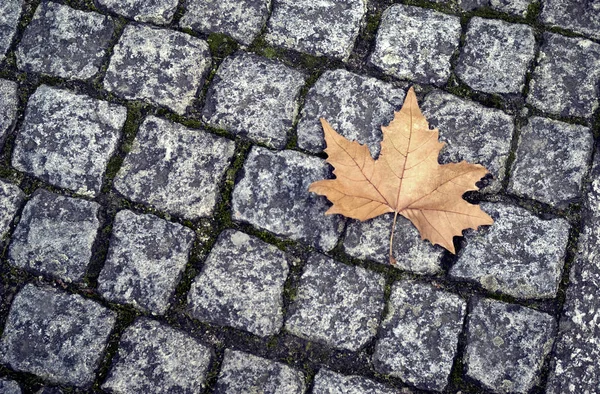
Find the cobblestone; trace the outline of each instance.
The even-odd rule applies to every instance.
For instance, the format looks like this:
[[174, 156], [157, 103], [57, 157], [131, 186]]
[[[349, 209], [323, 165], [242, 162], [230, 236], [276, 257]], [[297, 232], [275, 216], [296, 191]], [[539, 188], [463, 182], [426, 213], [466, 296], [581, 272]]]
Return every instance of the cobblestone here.
[[546, 24], [574, 31], [596, 39], [600, 39], [600, 2], [593, 0], [585, 2], [580, 2], [576, 0], [544, 0], [542, 11], [540, 15], [540, 21]]
[[494, 10], [500, 12], [522, 17], [527, 17], [529, 7], [533, 0], [459, 0], [459, 3], [462, 8], [467, 11], [471, 11], [478, 8], [485, 7], [489, 7]]
[[[315, 377], [315, 382], [312, 390], [312, 394], [397, 394], [398, 390], [393, 389], [384, 385], [365, 378], [360, 376], [347, 376], [322, 368]], [[408, 391], [402, 391], [402, 393], [408, 393]]]
[[22, 392], [17, 382], [10, 380], [4, 379], [0, 379], [0, 392], [4, 394], [21, 394]]
[[4, 239], [8, 233], [12, 222], [18, 210], [21, 206], [25, 198], [25, 195], [19, 187], [7, 182], [0, 180], [0, 240]]
[[98, 4], [117, 14], [121, 15], [139, 22], [145, 22], [163, 25], [169, 24], [173, 18], [178, 4], [178, 0], [97, 0]]
[[17, 94], [18, 85], [14, 82], [2, 79], [0, 79], [0, 146], [2, 146], [7, 134], [11, 132], [15, 125], [17, 117], [17, 111], [19, 102]]
[[17, 26], [23, 5], [23, 0], [4, 0], [0, 6], [0, 63], [5, 59], [5, 55], [11, 44], [17, 29]]

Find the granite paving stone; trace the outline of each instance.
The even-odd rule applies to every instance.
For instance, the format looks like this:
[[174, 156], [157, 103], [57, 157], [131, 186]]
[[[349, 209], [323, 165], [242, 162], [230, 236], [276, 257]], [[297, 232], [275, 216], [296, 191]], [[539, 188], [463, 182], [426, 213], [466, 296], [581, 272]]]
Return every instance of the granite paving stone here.
[[600, 1], [596, 0], [581, 1], [577, 0], [544, 0], [539, 20], [545, 24], [566, 29], [600, 40]]
[[114, 50], [104, 81], [104, 88], [126, 99], [141, 100], [157, 105], [166, 107], [181, 115], [186, 112], [186, 108], [192, 104], [198, 90], [202, 87], [204, 79], [211, 66], [211, 59], [208, 44], [203, 40], [178, 31], [154, 28], [144, 25], [128, 24]]
[[484, 387], [497, 393], [527, 393], [539, 381], [541, 369], [545, 358], [552, 349], [556, 327], [555, 319], [550, 315], [525, 307], [489, 299], [477, 299], [469, 316], [467, 326], [467, 343], [463, 360], [467, 376], [482, 383]]
[[431, 285], [408, 280], [394, 283], [388, 306], [388, 314], [382, 323], [373, 355], [373, 363], [378, 372], [397, 377], [410, 384], [421, 389], [442, 391], [447, 385], [458, 344], [458, 337], [461, 332], [466, 311], [466, 302], [457, 295], [438, 289]]
[[0, 79], [0, 147], [1, 147], [8, 133], [12, 131], [16, 123], [19, 100], [17, 94], [18, 85], [14, 82], [2, 79]]
[[[355, 375], [349, 376], [340, 374], [322, 367], [315, 377], [313, 388], [311, 394], [399, 394], [398, 390], [373, 381], [364, 377]], [[408, 393], [408, 391], [402, 391], [402, 393]]]
[[132, 201], [148, 204], [160, 210], [189, 219], [195, 219], [212, 215], [218, 199], [219, 185], [234, 154], [235, 145], [233, 141], [199, 130], [190, 129], [178, 124], [149, 115], [140, 127], [130, 151], [126, 157], [114, 181], [115, 189]]
[[144, 22], [165, 25], [171, 22], [174, 16], [178, 4], [178, 0], [97, 0], [97, 3], [110, 11], [134, 20], [140, 22]]
[[18, 383], [14, 381], [6, 379], [0, 379], [0, 392], [4, 394], [21, 394], [22, 392], [20, 387]]
[[4, 239], [10, 229], [10, 226], [17, 212], [21, 206], [25, 198], [25, 195], [21, 189], [17, 186], [0, 179], [0, 240]]
[[116, 314], [93, 301], [50, 288], [42, 288], [28, 284], [16, 295], [11, 307], [0, 344], [0, 362], [7, 364], [14, 370], [31, 373], [52, 382], [83, 387], [91, 386], [95, 378], [95, 371], [101, 361], [109, 335], [116, 321]]
[[4, 60], [6, 54], [11, 44], [17, 29], [17, 27], [24, 1], [22, 0], [4, 0], [0, 5], [0, 63]]
[[12, 159], [12, 164], [16, 169], [32, 175], [55, 186], [65, 188], [86, 196], [96, 196], [100, 191], [109, 159], [116, 150], [127, 115], [127, 111], [125, 107], [42, 84], [29, 99], [23, 124], [16, 138]]
[[202, 114], [203, 120], [213, 127], [225, 129], [230, 132], [277, 149], [283, 149], [287, 142], [287, 133], [291, 128], [298, 111], [298, 99], [306, 78], [304, 74], [277, 61], [266, 59], [253, 54], [239, 52], [233, 56], [226, 58], [219, 67], [207, 94], [206, 103]]
[[395, 77], [421, 83], [441, 85], [447, 81], [450, 75], [450, 58], [458, 48], [461, 31], [460, 18], [435, 11], [417, 7], [398, 4], [390, 7], [384, 11], [376, 39], [375, 48], [369, 61], [385, 73]]
[[99, 229], [98, 211], [100, 207], [99, 203], [58, 195], [40, 188], [28, 202], [23, 210], [20, 220], [13, 234], [8, 255], [10, 264], [22, 268], [56, 277], [68, 282], [80, 282], [84, 277], [92, 255], [92, 247]]
[[44, 386], [35, 393], [38, 394], [64, 394], [64, 392], [61, 388], [54, 386]]
[[355, 41], [358, 36], [367, 11], [365, 0], [323, 0], [319, 1], [307, 0], [273, 0], [273, 10], [269, 19], [265, 39], [269, 44], [282, 47], [317, 56], [326, 56], [344, 61], [348, 60], [353, 49]]
[[115, 27], [114, 18], [93, 12], [87, 12], [73, 9], [65, 5], [44, 1], [38, 7], [31, 22], [27, 26], [16, 52], [18, 68], [24, 71], [40, 73], [63, 78], [84, 80], [92, 78], [99, 72], [106, 55]]
[[114, 359], [106, 381], [102, 384], [102, 388], [112, 393], [199, 393], [204, 389], [206, 377], [212, 357], [212, 350], [193, 337], [158, 322], [145, 318], [140, 318], [131, 326], [126, 329], [121, 338], [118, 352]]
[[113, 231], [110, 241], [107, 259], [98, 279], [98, 292], [109, 301], [131, 304], [140, 309], [155, 314], [164, 314], [169, 306], [169, 302], [185, 268], [195, 235], [193, 231], [179, 224], [169, 222], [152, 215], [138, 215], [126, 209], [117, 213], [113, 226]]
[[564, 263], [570, 227], [569, 223], [561, 218], [542, 220], [523, 208], [499, 203], [482, 203], [480, 207], [495, 220], [493, 225], [477, 231], [470, 231], [465, 234], [466, 245], [459, 254], [457, 262], [450, 270], [450, 276], [457, 279], [464, 279], [473, 281], [489, 291], [526, 299], [555, 298], [560, 282]]
[[252, 147], [244, 166], [241, 177], [234, 188], [232, 199], [232, 220], [246, 222], [257, 227], [291, 239], [309, 244], [327, 252], [334, 248], [341, 234], [344, 221], [339, 215], [324, 215], [329, 205], [326, 198], [307, 191], [309, 185], [316, 180], [331, 178], [331, 173], [324, 160], [294, 151], [286, 150], [279, 152], [273, 152], [263, 147]]
[[288, 264], [289, 257], [276, 247], [239, 231], [227, 230], [220, 234], [216, 244], [211, 251], [201, 271], [192, 284], [188, 299], [189, 314], [194, 318], [219, 325], [236, 327], [262, 337], [278, 334], [283, 322], [283, 289], [289, 271]]
[[483, 7], [488, 7], [496, 11], [526, 18], [529, 7], [533, 0], [459, 0], [459, 4], [461, 8], [467, 11], [471, 11]]

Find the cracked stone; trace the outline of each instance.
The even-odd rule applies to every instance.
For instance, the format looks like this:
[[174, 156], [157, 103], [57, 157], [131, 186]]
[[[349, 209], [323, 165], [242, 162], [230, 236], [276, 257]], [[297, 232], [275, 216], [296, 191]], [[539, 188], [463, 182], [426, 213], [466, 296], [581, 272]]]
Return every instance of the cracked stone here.
[[459, 6], [466, 11], [471, 11], [483, 7], [489, 7], [496, 11], [506, 13], [517, 16], [523, 17], [523, 18], [527, 16], [527, 12], [532, 0], [459, 0]]
[[600, 1], [596, 0], [583, 1], [575, 0], [544, 0], [540, 17], [542, 23], [570, 30], [600, 40]]
[[161, 25], [167, 25], [172, 21], [178, 4], [178, 0], [98, 0], [98, 4], [117, 14], [121, 15], [139, 22], [155, 23]]
[[[16, 123], [17, 117], [17, 113], [19, 101], [17, 93], [18, 86], [17, 83], [11, 81], [0, 79], [0, 147], [1, 147], [8, 133], [12, 131]], [[0, 23], [0, 33], [2, 28], [1, 21]], [[0, 9], [0, 16], [2, 11]]]
[[24, 2], [23, 0], [4, 0], [0, 5], [0, 62], [4, 61], [5, 55], [9, 48], [16, 32], [19, 19]]
[[10, 183], [0, 180], [0, 240], [4, 239], [10, 229], [11, 224], [18, 210], [25, 199], [25, 195], [20, 188]]
[[22, 392], [17, 382], [10, 380], [4, 379], [0, 379], [0, 392], [4, 394], [21, 394]]
[[[315, 377], [312, 394], [399, 394], [398, 390], [373, 381], [364, 377], [355, 375], [349, 376], [344, 375], [322, 368]], [[400, 393], [410, 393], [404, 390]]]

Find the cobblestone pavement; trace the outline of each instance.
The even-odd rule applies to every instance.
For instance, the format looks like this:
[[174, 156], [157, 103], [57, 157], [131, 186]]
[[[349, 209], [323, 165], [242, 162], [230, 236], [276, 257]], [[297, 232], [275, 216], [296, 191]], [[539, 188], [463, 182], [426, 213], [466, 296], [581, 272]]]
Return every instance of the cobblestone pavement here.
[[[600, 132], [600, 0], [0, 0], [0, 393], [85, 393], [378, 394], [436, 392], [459, 393], [600, 393], [600, 155], [594, 155]], [[379, 154], [380, 126], [389, 123], [411, 84], [415, 88], [424, 113], [446, 143], [440, 162], [467, 160], [485, 165], [493, 175], [482, 181], [482, 191], [464, 196], [494, 217], [495, 225], [456, 238], [457, 256], [421, 240], [412, 225], [401, 218], [393, 247], [398, 265], [386, 264], [391, 214], [362, 223], [323, 214], [330, 203], [306, 190], [312, 181], [333, 176], [323, 153], [324, 141], [318, 117], [324, 117], [345, 136], [367, 144], [375, 157]]]

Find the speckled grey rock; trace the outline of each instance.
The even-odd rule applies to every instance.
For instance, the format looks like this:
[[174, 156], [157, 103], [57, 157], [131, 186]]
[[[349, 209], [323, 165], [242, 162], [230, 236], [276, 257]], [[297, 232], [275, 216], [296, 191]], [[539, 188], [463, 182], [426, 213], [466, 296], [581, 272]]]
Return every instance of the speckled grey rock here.
[[508, 191], [518, 195], [535, 199], [553, 205], [565, 207], [568, 203], [573, 202], [579, 197], [583, 179], [591, 159], [593, 146], [593, 135], [589, 128], [539, 117], [529, 118], [529, 123], [521, 132], [515, 160], [513, 164]]
[[460, 18], [435, 11], [417, 7], [398, 4], [390, 7], [383, 13], [381, 23], [377, 35], [375, 49], [370, 59], [372, 63], [385, 73], [401, 79], [405, 79], [421, 83], [441, 85], [445, 83], [450, 75], [450, 58], [458, 48], [461, 31]]
[[169, 24], [172, 20], [178, 4], [178, 0], [96, 0], [100, 5], [115, 13], [140, 22], [147, 22], [162, 25]]
[[212, 356], [212, 350], [201, 343], [196, 339], [181, 332], [152, 320], [141, 318], [126, 330], [120, 340], [119, 349], [102, 389], [121, 394], [128, 393], [198, 393], [203, 390], [206, 376]]
[[239, 221], [243, 221], [276, 234], [309, 244], [327, 252], [334, 248], [341, 234], [344, 221], [339, 215], [323, 215], [328, 207], [327, 198], [308, 192], [309, 185], [317, 180], [330, 178], [330, 172], [324, 160], [294, 151], [286, 150], [275, 153], [261, 147], [253, 147], [244, 165], [242, 176], [233, 191], [232, 219]]
[[217, 127], [278, 149], [283, 149], [287, 142], [287, 135], [298, 112], [298, 98], [306, 78], [304, 74], [277, 61], [266, 59], [253, 54], [240, 52], [233, 56], [226, 58], [219, 67], [208, 92], [202, 115], [205, 122], [212, 126]]
[[344, 61], [348, 60], [353, 48], [367, 10], [365, 0], [323, 0], [316, 2], [312, 0], [273, 0], [273, 10], [268, 22], [268, 27], [265, 38], [269, 44], [283, 47], [318, 56], [327, 56]]
[[150, 115], [142, 124], [129, 153], [126, 157], [114, 181], [114, 187], [126, 197], [134, 201], [148, 204], [172, 214], [189, 219], [195, 219], [211, 215], [217, 202], [220, 182], [233, 155], [235, 147], [234, 142], [208, 133], [201, 130], [194, 130]]
[[[14, 82], [2, 79], [0, 79], [0, 148], [3, 143], [7, 133], [11, 132], [16, 122], [18, 106], [19, 102], [17, 92], [18, 85]], [[0, 24], [0, 32], [2, 27]]]
[[18, 68], [24, 71], [41, 73], [71, 79], [88, 79], [97, 74], [104, 59], [114, 30], [114, 22], [112, 18], [93, 12], [86, 12], [73, 9], [67, 6], [45, 1], [39, 5], [32, 20], [28, 25], [18, 46], [16, 53]]
[[297, 128], [298, 146], [313, 153], [321, 152], [325, 147], [324, 133], [319, 118], [324, 117], [337, 132], [351, 140], [356, 140], [363, 144], [367, 144], [373, 156], [378, 156], [382, 137], [381, 126], [386, 125], [394, 118], [394, 111], [399, 110], [403, 103], [405, 92], [388, 83], [383, 82], [373, 78], [360, 76], [342, 69], [325, 72], [308, 92]]
[[3, 0], [0, 4], [0, 63], [4, 60], [7, 51], [11, 44], [17, 29], [18, 22], [24, 2], [23, 0]]
[[64, 394], [64, 391], [58, 387], [54, 386], [44, 386], [35, 393], [36, 394]]
[[186, 266], [194, 238], [194, 232], [179, 224], [168, 222], [153, 215], [138, 215], [126, 209], [117, 213], [113, 226], [113, 231], [110, 241], [107, 259], [98, 279], [98, 290], [102, 296], [111, 301], [131, 304], [145, 311], [155, 314], [164, 314], [169, 306], [169, 301]]
[[5, 363], [15, 370], [34, 374], [48, 381], [81, 387], [90, 386], [95, 378], [95, 371], [101, 361], [107, 340], [116, 320], [116, 314], [94, 302], [77, 295], [68, 294], [49, 288], [39, 288], [29, 283], [16, 295], [11, 307], [0, 345], [0, 362]]
[[315, 377], [314, 384], [311, 394], [396, 394], [400, 393], [397, 389], [393, 389], [384, 385], [363, 377], [354, 375], [350, 376], [343, 375], [323, 368], [321, 368]]
[[532, 0], [459, 0], [459, 4], [464, 10], [469, 11], [482, 7], [489, 7], [496, 11], [510, 14], [522, 17], [526, 17], [529, 5], [531, 4]]
[[585, 1], [577, 0], [544, 0], [540, 17], [540, 22], [550, 25], [559, 27], [577, 32], [595, 39], [600, 39], [600, 1], [596, 0], [589, 0]]
[[126, 108], [86, 96], [42, 85], [35, 92], [29, 99], [23, 124], [16, 138], [12, 159], [12, 164], [16, 169], [33, 175], [53, 185], [71, 190], [86, 196], [96, 196], [100, 191], [108, 162], [116, 149], [127, 114]]
[[482, 203], [480, 207], [496, 221], [491, 226], [475, 231], [470, 231], [465, 235], [466, 245], [461, 251], [457, 261], [450, 271], [450, 275], [457, 279], [473, 280], [487, 290], [525, 299], [552, 298], [556, 296], [563, 268], [570, 225], [563, 219], [541, 220], [523, 208], [502, 204]]
[[1, 379], [0, 380], [0, 393], [7, 394], [21, 394], [22, 392], [17, 382], [11, 380]]
[[92, 255], [92, 247], [99, 228], [99, 222], [97, 216], [100, 205], [94, 202], [62, 196], [40, 189], [27, 204], [22, 212], [21, 219], [14, 232], [9, 251], [9, 262], [13, 265], [30, 270], [57, 277], [67, 282], [77, 282], [82, 280], [85, 274]]
[[250, 393], [271, 394], [303, 394], [305, 391], [305, 378], [302, 372], [296, 370], [282, 363], [272, 361], [246, 353], [229, 349], [226, 349], [220, 374], [214, 392], [216, 394]]
[[534, 71], [527, 102], [540, 110], [556, 115], [567, 116], [590, 117], [599, 106], [597, 86], [600, 81], [600, 45], [591, 41], [579, 38], [569, 38], [557, 34], [545, 33], [538, 60], [538, 65]]
[[13, 221], [15, 215], [23, 202], [25, 198], [25, 194], [16, 185], [0, 180], [0, 240], [3, 240], [7, 234]]
[[456, 72], [459, 78], [473, 89], [488, 93], [520, 93], [524, 87], [526, 71], [534, 56], [535, 39], [532, 28], [526, 25], [508, 23], [500, 20], [488, 19], [473, 17], [469, 23], [466, 35], [466, 41], [457, 63]]
[[258, 239], [237, 231], [227, 230], [220, 234], [216, 244], [205, 262], [201, 272], [194, 281], [188, 296], [189, 312], [194, 318], [220, 325], [236, 327], [263, 337], [276, 334], [281, 328], [283, 320], [283, 289], [288, 273], [288, 257], [281, 250]]
[[213, 33], [219, 33], [226, 34], [245, 45], [250, 45], [259, 33], [266, 22], [271, 5], [271, 0], [222, 0], [218, 1], [206, 0], [186, 0], [184, 4], [186, 11], [180, 22], [181, 27], [188, 28], [208, 34]]
[[203, 81], [211, 65], [211, 59], [208, 45], [205, 41], [178, 31], [153, 28], [149, 26], [129, 24], [125, 29], [114, 50], [104, 81], [104, 88], [126, 99], [144, 100], [156, 105], [165, 106], [179, 114], [183, 114], [194, 99], [198, 90], [202, 87]]
[[331, 347], [355, 351], [362, 347], [375, 336], [384, 306], [384, 291], [385, 279], [381, 274], [358, 267], [349, 266], [319, 254], [312, 254], [305, 266], [295, 298], [289, 308], [285, 326], [290, 333], [309, 340], [323, 343]]
[[435, 288], [431, 285], [410, 281], [394, 283], [388, 307], [388, 314], [382, 323], [373, 358], [374, 365], [377, 371], [397, 377], [417, 388], [442, 391], [447, 385], [458, 343], [458, 337], [461, 331], [466, 310], [466, 302], [458, 296]]
[[482, 383], [484, 387], [498, 393], [527, 393], [539, 380], [539, 374], [545, 358], [551, 350], [556, 329], [556, 322], [552, 316], [521, 306], [488, 299], [477, 299], [468, 319], [467, 344], [463, 361], [465, 366], [467, 376]]

